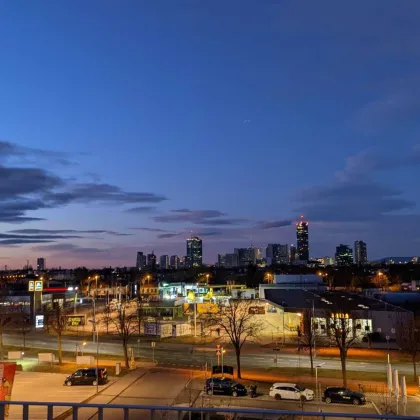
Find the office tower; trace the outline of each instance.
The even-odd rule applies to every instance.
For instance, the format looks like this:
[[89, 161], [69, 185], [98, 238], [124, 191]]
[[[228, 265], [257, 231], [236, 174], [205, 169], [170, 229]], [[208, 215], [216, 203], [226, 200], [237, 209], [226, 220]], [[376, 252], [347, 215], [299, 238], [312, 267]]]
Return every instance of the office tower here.
[[350, 246], [341, 244], [340, 245], [336, 247], [335, 259], [337, 267], [338, 266], [345, 266], [352, 265], [353, 263], [353, 252]]
[[195, 267], [200, 267], [202, 264], [202, 240], [198, 237], [192, 236], [191, 238], [187, 239], [186, 243], [187, 247], [187, 259], [186, 263], [188, 268]]
[[161, 269], [168, 269], [169, 267], [169, 256], [167, 255], [162, 255], [160, 258], [160, 263], [159, 265]]
[[354, 244], [354, 259], [356, 264], [360, 265], [367, 264], [368, 261], [367, 256], [367, 247], [366, 243], [360, 240], [356, 240]]
[[172, 255], [170, 258], [170, 267], [174, 269], [178, 269], [180, 265], [180, 260], [178, 256], [176, 255]]
[[287, 244], [281, 245], [283, 244], [268, 244], [266, 254], [267, 263], [268, 265], [277, 264], [288, 264], [289, 260], [288, 244], [287, 246]]
[[309, 222], [305, 221], [301, 215], [301, 220], [296, 225], [297, 243], [297, 247], [298, 259], [301, 261], [309, 261], [309, 245], [308, 230], [308, 226]]
[[136, 264], [136, 268], [140, 270], [144, 269], [147, 263], [146, 259], [146, 255], [143, 254], [143, 252], [137, 252]]
[[148, 268], [152, 269], [152, 270], [156, 268], [156, 256], [153, 251], [152, 253], [147, 255], [147, 264]]
[[251, 247], [249, 248], [236, 248], [235, 247], [234, 252], [237, 256], [238, 262], [238, 266], [241, 267], [245, 267], [249, 265], [257, 263], [256, 262], [256, 257], [255, 248]]
[[289, 259], [290, 263], [293, 263], [296, 259], [296, 247], [292, 244], [291, 243], [289, 250]]
[[230, 268], [238, 267], [238, 255], [234, 253], [228, 253], [226, 254], [219, 254], [218, 257], [218, 265], [219, 267]]
[[43, 257], [39, 257], [41, 258], [37, 258], [37, 271], [44, 271], [46, 268], [46, 259]]

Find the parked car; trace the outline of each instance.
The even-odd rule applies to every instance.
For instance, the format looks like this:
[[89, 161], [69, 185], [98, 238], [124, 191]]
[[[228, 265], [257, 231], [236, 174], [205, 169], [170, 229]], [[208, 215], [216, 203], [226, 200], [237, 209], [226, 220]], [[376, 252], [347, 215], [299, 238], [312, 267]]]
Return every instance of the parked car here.
[[329, 403], [344, 403], [356, 405], [361, 405], [366, 403], [366, 398], [364, 394], [350, 390], [346, 388], [340, 387], [329, 387], [325, 389], [322, 397], [322, 401]]
[[98, 376], [96, 368], [86, 368], [84, 369], [80, 369], [65, 378], [64, 384], [68, 386], [77, 385], [93, 385], [95, 386], [99, 384], [107, 384], [108, 376], [106, 368], [98, 368]]
[[247, 390], [245, 386], [230, 379], [217, 377], [213, 377], [206, 380], [205, 387], [205, 391], [208, 395], [219, 394], [230, 395], [234, 397], [247, 395]]
[[297, 384], [291, 383], [274, 383], [272, 387], [270, 388], [269, 395], [277, 400], [285, 399], [296, 400], [310, 401], [314, 399], [314, 391], [302, 387]]

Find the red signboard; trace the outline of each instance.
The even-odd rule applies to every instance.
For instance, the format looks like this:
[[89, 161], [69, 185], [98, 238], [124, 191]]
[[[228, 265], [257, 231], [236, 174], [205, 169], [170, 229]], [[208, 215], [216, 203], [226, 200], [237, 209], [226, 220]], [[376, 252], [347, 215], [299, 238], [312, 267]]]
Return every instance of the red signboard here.
[[[12, 390], [16, 369], [16, 363], [6, 362], [0, 362], [0, 401], [11, 401]], [[9, 413], [9, 405], [5, 405], [5, 413], [7, 417]]]

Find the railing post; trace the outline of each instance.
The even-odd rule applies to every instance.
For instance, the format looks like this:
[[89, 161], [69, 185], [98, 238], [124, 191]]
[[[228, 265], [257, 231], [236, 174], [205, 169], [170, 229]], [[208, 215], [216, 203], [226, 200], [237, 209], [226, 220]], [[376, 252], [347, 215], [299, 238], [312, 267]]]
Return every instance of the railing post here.
[[5, 406], [4, 404], [0, 404], [0, 419], [2, 419], [6, 418], [5, 413]]
[[72, 410], [72, 420], [78, 420], [78, 407], [76, 406], [74, 406]]
[[178, 413], [178, 420], [182, 420], [182, 414], [183, 414], [182, 410], [179, 410]]
[[129, 409], [128, 407], [124, 407], [123, 409], [124, 413], [124, 420], [129, 420]]
[[53, 420], [53, 407], [52, 403], [49, 403], [47, 406], [47, 420]]
[[28, 404], [24, 404], [22, 408], [22, 419], [25, 420], [29, 420], [29, 406]]
[[98, 407], [98, 420], [103, 420], [103, 407]]
[[150, 411], [150, 420], [154, 420], [155, 411], [156, 410], [152, 409]]

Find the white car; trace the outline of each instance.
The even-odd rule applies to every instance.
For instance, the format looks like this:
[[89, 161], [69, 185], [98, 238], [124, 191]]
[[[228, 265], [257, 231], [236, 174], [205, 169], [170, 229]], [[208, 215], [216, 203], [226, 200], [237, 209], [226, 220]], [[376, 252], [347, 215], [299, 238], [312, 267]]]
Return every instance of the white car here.
[[291, 383], [274, 383], [272, 387], [270, 388], [269, 395], [277, 400], [286, 399], [293, 400], [297, 400], [310, 401], [314, 399], [314, 391], [302, 387], [297, 384]]

